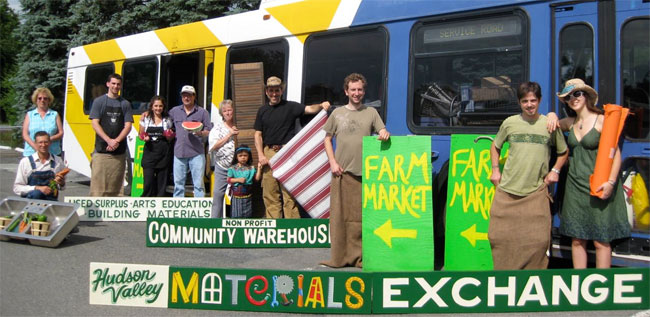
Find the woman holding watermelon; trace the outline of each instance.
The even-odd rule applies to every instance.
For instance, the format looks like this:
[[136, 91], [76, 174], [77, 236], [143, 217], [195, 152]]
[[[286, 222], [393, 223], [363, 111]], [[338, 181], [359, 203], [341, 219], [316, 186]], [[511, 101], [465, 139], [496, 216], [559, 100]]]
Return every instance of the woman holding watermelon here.
[[171, 141], [174, 137], [175, 133], [172, 129], [172, 123], [167, 114], [166, 108], [167, 106], [164, 98], [160, 96], [154, 96], [151, 100], [146, 115], [141, 116], [139, 131], [139, 136], [145, 143], [141, 164], [143, 169], [144, 190], [141, 197], [160, 197], [165, 196], [170, 163], [171, 163], [172, 148]]

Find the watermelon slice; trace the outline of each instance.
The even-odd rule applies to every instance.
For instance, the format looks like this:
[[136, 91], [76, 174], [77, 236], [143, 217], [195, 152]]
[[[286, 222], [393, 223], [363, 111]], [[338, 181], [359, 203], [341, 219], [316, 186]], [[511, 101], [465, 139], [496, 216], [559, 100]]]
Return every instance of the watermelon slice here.
[[203, 128], [203, 124], [201, 122], [185, 121], [183, 122], [182, 123], [182, 127], [186, 130], [190, 132], [195, 132], [199, 131]]

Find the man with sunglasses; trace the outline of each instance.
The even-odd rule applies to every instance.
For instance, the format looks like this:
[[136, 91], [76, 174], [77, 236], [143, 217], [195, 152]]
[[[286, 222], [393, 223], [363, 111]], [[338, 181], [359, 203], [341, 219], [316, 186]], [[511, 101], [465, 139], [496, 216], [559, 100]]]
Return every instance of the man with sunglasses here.
[[[548, 118], [538, 112], [541, 95], [541, 88], [537, 82], [525, 82], [519, 86], [517, 93], [522, 114], [509, 117], [502, 123], [491, 147], [492, 174], [490, 179], [496, 187], [491, 209], [488, 237], [490, 242], [495, 270], [544, 269], [548, 266], [547, 250], [550, 244], [551, 218], [549, 200], [548, 185], [558, 182], [560, 169], [568, 158], [567, 145], [562, 134], [559, 130], [549, 133], [547, 125]], [[502, 173], [499, 169], [499, 156], [504, 142], [509, 142], [510, 146], [507, 160]], [[549, 163], [551, 146], [555, 146], [558, 157], [553, 167], [549, 170]]]

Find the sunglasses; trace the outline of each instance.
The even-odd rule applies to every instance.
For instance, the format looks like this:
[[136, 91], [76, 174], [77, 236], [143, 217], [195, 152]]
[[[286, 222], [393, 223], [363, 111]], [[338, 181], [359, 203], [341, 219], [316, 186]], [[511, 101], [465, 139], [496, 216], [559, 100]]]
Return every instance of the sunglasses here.
[[568, 101], [572, 98], [570, 97], [578, 98], [582, 96], [585, 96], [586, 93], [583, 91], [578, 91], [580, 90], [576, 91], [575, 91], [570, 94], [566, 95], [564, 98], [565, 101]]
[[49, 100], [49, 97], [37, 97], [37, 100]]

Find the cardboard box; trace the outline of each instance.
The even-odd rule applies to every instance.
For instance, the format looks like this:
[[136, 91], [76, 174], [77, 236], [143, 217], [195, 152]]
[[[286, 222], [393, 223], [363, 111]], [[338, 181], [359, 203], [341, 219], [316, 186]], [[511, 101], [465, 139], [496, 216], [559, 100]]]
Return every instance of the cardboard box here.
[[484, 88], [502, 87], [506, 86], [510, 87], [511, 85], [511, 79], [507, 76], [496, 76], [494, 77], [483, 77], [481, 80], [481, 87]]

